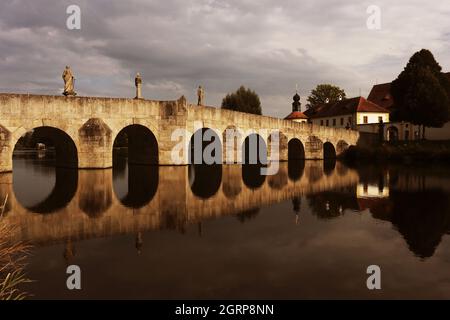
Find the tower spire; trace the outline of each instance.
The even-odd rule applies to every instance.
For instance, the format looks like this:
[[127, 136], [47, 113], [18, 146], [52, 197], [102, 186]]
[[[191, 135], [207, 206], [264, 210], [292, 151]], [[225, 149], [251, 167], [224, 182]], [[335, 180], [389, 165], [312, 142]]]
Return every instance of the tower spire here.
[[293, 112], [297, 111], [301, 111], [300, 95], [298, 93], [298, 84], [297, 86], [296, 93], [293, 98], [294, 102], [292, 104], [292, 110]]

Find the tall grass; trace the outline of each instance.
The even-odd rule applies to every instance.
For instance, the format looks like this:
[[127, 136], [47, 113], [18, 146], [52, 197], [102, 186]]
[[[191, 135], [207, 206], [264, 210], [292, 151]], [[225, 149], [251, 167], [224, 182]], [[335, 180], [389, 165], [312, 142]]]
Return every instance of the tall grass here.
[[22, 300], [29, 296], [29, 294], [21, 290], [21, 286], [26, 283], [30, 282], [30, 280], [26, 278], [24, 271], [26, 258], [29, 253], [29, 246], [21, 242], [13, 242], [11, 239], [11, 235], [14, 231], [13, 227], [7, 225], [0, 219], [0, 300]]

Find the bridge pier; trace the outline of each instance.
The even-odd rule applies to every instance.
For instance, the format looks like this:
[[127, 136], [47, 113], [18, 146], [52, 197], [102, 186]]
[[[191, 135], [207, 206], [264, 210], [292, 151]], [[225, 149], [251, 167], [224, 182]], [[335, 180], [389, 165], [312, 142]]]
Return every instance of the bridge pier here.
[[12, 171], [12, 154], [14, 146], [11, 146], [12, 140], [12, 135], [10, 131], [4, 127], [0, 125], [0, 172], [8, 172]]
[[78, 130], [79, 138], [78, 155], [79, 161], [78, 168], [87, 168], [91, 169], [96, 168], [107, 168], [112, 167], [112, 150], [113, 146], [112, 137], [112, 131], [100, 118], [91, 118]]

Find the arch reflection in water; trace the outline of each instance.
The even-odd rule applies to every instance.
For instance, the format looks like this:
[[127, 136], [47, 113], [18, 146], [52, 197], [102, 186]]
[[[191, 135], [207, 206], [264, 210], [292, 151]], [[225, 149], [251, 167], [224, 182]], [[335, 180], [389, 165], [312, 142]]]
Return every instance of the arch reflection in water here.
[[121, 158], [114, 160], [113, 175], [113, 185], [115, 194], [123, 205], [130, 208], [137, 209], [142, 208], [152, 201], [158, 189], [159, 177], [159, 166], [149, 165], [139, 165], [127, 164], [126, 158]]
[[44, 214], [56, 212], [66, 207], [76, 194], [78, 183], [78, 170], [69, 168], [53, 167], [54, 159], [51, 155], [41, 158], [35, 153], [21, 154], [17, 151], [13, 161], [15, 168], [13, 175], [13, 191], [18, 202], [25, 208], [31, 212]]
[[218, 191], [221, 185], [222, 181], [222, 165], [218, 164], [213, 165], [195, 164], [189, 165], [188, 178], [190, 185], [193, 194], [200, 198], [206, 199], [211, 197], [215, 195]]
[[246, 187], [250, 189], [258, 189], [264, 184], [266, 177], [265, 175], [261, 175], [261, 171], [262, 165], [254, 164], [243, 164], [242, 167], [242, 179]]
[[328, 176], [332, 174], [335, 169], [336, 165], [336, 158], [328, 158], [323, 160], [323, 170], [324, 174]]
[[323, 145], [323, 158], [326, 159], [331, 159], [336, 158], [336, 152], [335, 148], [332, 143], [328, 142], [325, 142]]
[[288, 176], [291, 181], [299, 181], [303, 175], [305, 166], [305, 160], [301, 160], [291, 159], [293, 160], [288, 160]]

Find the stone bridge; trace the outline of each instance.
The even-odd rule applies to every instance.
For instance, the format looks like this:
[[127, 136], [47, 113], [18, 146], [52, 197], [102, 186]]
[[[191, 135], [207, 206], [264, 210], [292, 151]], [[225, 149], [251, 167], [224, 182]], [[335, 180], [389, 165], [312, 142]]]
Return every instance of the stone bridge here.
[[[342, 165], [338, 162], [311, 161], [307, 160], [290, 166], [286, 163], [282, 163], [277, 174], [270, 176], [257, 178], [242, 165], [225, 165], [214, 168], [187, 166], [135, 166], [136, 172], [128, 171], [128, 194], [119, 198], [114, 187], [112, 169], [98, 170], [67, 170], [60, 173], [56, 172], [56, 182], [52, 193], [38, 205], [32, 208], [25, 208], [15, 194], [13, 187], [13, 173], [0, 173], [0, 199], [4, 199], [5, 195], [9, 195], [8, 203], [3, 219], [6, 224], [17, 227], [13, 236], [15, 240], [29, 241], [37, 245], [43, 245], [63, 242], [67, 240], [78, 240], [134, 233], [150, 230], [167, 229], [183, 230], [187, 225], [222, 216], [257, 213], [259, 208], [287, 200], [299, 199], [307, 195], [325, 191], [353, 187], [359, 182], [359, 176], [357, 172]], [[150, 176], [158, 176], [157, 180], [152, 179], [154, 185], [143, 184], [139, 178], [150, 182]]]
[[[84, 168], [112, 168], [112, 154], [115, 141], [120, 133], [126, 133], [128, 141], [129, 159], [130, 163], [136, 163], [170, 165], [174, 164], [171, 154], [173, 149], [180, 141], [173, 141], [172, 134], [177, 129], [185, 130], [187, 139], [204, 127], [215, 131], [214, 142], [220, 142], [222, 150], [221, 159], [229, 159], [241, 164], [244, 141], [252, 134], [257, 134], [267, 147], [270, 143], [272, 134], [279, 129], [280, 135], [280, 147], [279, 160], [283, 161], [291, 157], [310, 159], [321, 159], [338, 155], [350, 145], [356, 145], [359, 135], [356, 131], [326, 127], [243, 113], [211, 107], [201, 107], [188, 104], [183, 96], [178, 101], [154, 101], [138, 99], [52, 96], [19, 94], [0, 94], [0, 172], [12, 171], [12, 155], [17, 142], [24, 134], [32, 130], [38, 138], [51, 140], [56, 150], [56, 162], [58, 166]], [[226, 129], [235, 129], [240, 134], [231, 142], [227, 142]], [[188, 164], [190, 160], [187, 150], [181, 154], [183, 160], [180, 164]], [[270, 148], [266, 147], [266, 152], [270, 161]]]

